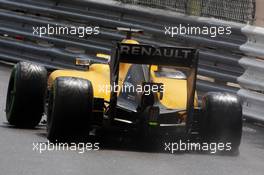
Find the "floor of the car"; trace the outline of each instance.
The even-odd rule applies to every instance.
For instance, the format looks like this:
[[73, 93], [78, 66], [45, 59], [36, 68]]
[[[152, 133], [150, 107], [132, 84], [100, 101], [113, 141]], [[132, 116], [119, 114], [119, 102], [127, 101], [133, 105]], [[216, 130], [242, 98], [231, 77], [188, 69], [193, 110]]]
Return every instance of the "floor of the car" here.
[[158, 106], [160, 110], [160, 114], [175, 113], [182, 111], [185, 111], [185, 109], [173, 109], [167, 108], [159, 102], [158, 103], [157, 102], [155, 106]]
[[120, 97], [121, 98], [118, 98], [117, 102], [117, 106], [118, 106], [129, 111], [136, 112], [137, 112], [137, 105], [134, 103], [133, 103], [130, 101]]

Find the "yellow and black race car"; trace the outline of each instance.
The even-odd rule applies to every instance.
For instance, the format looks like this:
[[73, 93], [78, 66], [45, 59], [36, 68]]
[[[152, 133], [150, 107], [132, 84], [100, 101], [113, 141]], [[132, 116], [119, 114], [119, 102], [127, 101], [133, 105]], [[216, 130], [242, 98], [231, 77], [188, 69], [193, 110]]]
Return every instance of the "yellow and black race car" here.
[[111, 55], [97, 54], [103, 61], [75, 59], [77, 65], [84, 66], [87, 70], [56, 70], [48, 75], [47, 70], [42, 66], [34, 63], [20, 62], [14, 67], [11, 75], [8, 89], [6, 105], [6, 116], [9, 123], [18, 127], [35, 127], [40, 121], [45, 110], [47, 115], [47, 135], [49, 140], [54, 141], [59, 140], [72, 139], [89, 134], [92, 129], [107, 128], [132, 129], [147, 137], [151, 135], [160, 135], [164, 134], [174, 136], [181, 134], [188, 136], [195, 135], [207, 142], [232, 142], [232, 150], [237, 151], [240, 144], [242, 128], [242, 109], [239, 99], [234, 95], [226, 93], [212, 92], [205, 95], [202, 100], [202, 107], [199, 107], [196, 92], [196, 80], [199, 51], [193, 48], [177, 47], [156, 47], [140, 44], [135, 40], [131, 39], [131, 33], [141, 31], [130, 29], [121, 29], [128, 33], [127, 38], [116, 44]]

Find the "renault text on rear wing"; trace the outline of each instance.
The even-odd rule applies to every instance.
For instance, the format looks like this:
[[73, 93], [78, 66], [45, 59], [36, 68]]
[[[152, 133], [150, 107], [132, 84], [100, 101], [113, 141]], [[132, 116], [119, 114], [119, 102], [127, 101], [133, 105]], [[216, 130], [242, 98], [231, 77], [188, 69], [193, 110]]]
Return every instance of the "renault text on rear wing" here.
[[197, 60], [197, 50], [192, 48], [176, 47], [155, 47], [147, 45], [127, 44], [123, 44], [119, 43], [118, 45], [119, 55], [119, 61], [125, 63], [144, 64], [154, 65], [153, 64], [159, 65], [178, 66], [191, 67]]

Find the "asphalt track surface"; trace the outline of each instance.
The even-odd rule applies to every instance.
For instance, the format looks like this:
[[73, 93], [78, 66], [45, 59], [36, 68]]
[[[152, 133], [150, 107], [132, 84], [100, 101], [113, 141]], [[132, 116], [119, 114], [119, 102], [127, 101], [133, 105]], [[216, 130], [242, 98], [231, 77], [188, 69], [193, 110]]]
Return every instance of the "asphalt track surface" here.
[[158, 174], [165, 175], [169, 174], [180, 175], [194, 175], [198, 174], [203, 175], [264, 175], [264, 127], [252, 124], [244, 124], [242, 142], [240, 148], [240, 154], [237, 156], [226, 156], [205, 154], [191, 153], [173, 154], [157, 152], [144, 152], [124, 147], [114, 143], [110, 148], [102, 148], [98, 151], [87, 151], [81, 154], [76, 151], [47, 151], [41, 154], [37, 151], [33, 151], [33, 143], [47, 142], [45, 135], [46, 131], [44, 125], [40, 126], [36, 129], [30, 130], [13, 128], [7, 124], [4, 110], [7, 86], [11, 68], [0, 63], [0, 175], [62, 175], [76, 175], [80, 174], [87, 175], [129, 175], [140, 174], [147, 175], [149, 174], [154, 175]]

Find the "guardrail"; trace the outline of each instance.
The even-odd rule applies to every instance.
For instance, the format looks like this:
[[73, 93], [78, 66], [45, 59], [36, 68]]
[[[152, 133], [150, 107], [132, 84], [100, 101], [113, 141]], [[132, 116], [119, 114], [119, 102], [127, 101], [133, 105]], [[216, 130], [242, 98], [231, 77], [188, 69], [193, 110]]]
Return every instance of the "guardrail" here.
[[264, 122], [264, 64], [264, 52], [263, 48], [264, 44], [264, 28], [249, 26], [245, 26], [242, 31], [248, 38], [248, 42], [241, 46], [240, 49], [245, 52], [247, 56], [239, 60], [239, 64], [245, 68], [244, 74], [238, 78], [238, 81], [242, 88], [242, 89], [237, 92], [242, 97], [244, 102], [243, 107], [243, 112], [246, 117], [251, 119], [260, 121]]
[[[75, 58], [87, 58], [100, 59], [95, 57], [97, 52], [109, 54], [114, 42], [122, 40], [125, 36], [116, 30], [116, 27], [126, 27], [143, 29], [146, 33], [141, 36], [135, 36], [136, 39], [143, 43], [155, 45], [174, 46], [180, 45], [196, 47], [200, 49], [200, 58], [197, 87], [200, 94], [210, 91], [224, 91], [235, 93], [242, 97], [244, 104], [243, 113], [248, 118], [264, 122], [264, 58], [264, 29], [235, 23], [221, 21], [216, 19], [186, 16], [181, 14], [155, 9], [146, 8], [118, 3], [113, 1], [93, 0], [86, 1], [80, 0], [73, 1], [69, 0], [0, 0], [0, 59], [15, 62], [23, 60], [35, 61], [52, 68], [66, 68], [79, 69], [75, 65]], [[66, 27], [77, 26], [100, 26], [100, 34], [88, 36], [81, 38], [76, 35], [45, 35], [41, 37], [33, 34], [33, 27], [50, 25]], [[219, 35], [214, 38], [207, 35], [176, 35], [172, 37], [165, 35], [166, 32], [165, 27], [172, 26], [179, 26], [180, 24], [184, 26], [190, 25], [196, 27], [231, 27], [232, 35]]]
[[[165, 13], [159, 10], [152, 11], [138, 7], [127, 5], [122, 5], [110, 2], [106, 3], [91, 1], [82, 1], [78, 0], [74, 1], [22, 0], [0, 0], [0, 59], [16, 62], [22, 60], [26, 60], [35, 61], [50, 67], [57, 68], [70, 68], [77, 69], [74, 64], [75, 58], [87, 58], [94, 57], [97, 52], [107, 53], [111, 52], [112, 43], [123, 39], [124, 35], [116, 30], [116, 27], [126, 27], [139, 28], [145, 30], [145, 35], [135, 37], [141, 42], [154, 45], [164, 45], [169, 46], [182, 45], [196, 47], [201, 50], [197, 84], [199, 92], [203, 93], [209, 91], [227, 91], [233, 93], [238, 93], [244, 100], [244, 114], [246, 117], [263, 121], [263, 102], [264, 96], [263, 91], [264, 87], [263, 80], [263, 61], [254, 58], [264, 55], [262, 47], [264, 42], [262, 30], [257, 28], [253, 30], [249, 27], [233, 23], [226, 23], [213, 19], [206, 18], [190, 17], [174, 13]], [[33, 34], [32, 26], [46, 26], [49, 24], [55, 26], [84, 26], [91, 25], [100, 27], [100, 34], [95, 36], [90, 36], [82, 38], [75, 35], [58, 35], [50, 36], [46, 35], [41, 37]], [[164, 26], [176, 26], [180, 24], [204, 27], [217, 26], [232, 27], [232, 34], [229, 36], [222, 35], [214, 38], [204, 35], [179, 35], [172, 37], [165, 35]], [[239, 90], [238, 81], [243, 89]], [[243, 57], [243, 53], [247, 53], [248, 57]], [[249, 40], [246, 44], [247, 38], [248, 35]], [[243, 67], [246, 69], [245, 73]]]
[[[199, 79], [197, 83], [198, 89], [201, 93], [209, 91], [226, 91], [234, 93], [238, 91], [237, 77], [241, 75], [244, 71], [242, 67], [238, 64], [238, 60], [243, 56], [238, 46], [246, 42], [246, 37], [240, 32], [241, 25], [233, 23], [226, 23], [214, 19], [194, 17], [190, 17], [175, 13], [165, 13], [161, 10], [157, 10], [153, 11], [149, 9], [127, 5], [120, 6], [120, 3], [109, 1], [107, 3], [92, 1], [82, 1], [78, 0], [74, 1], [64, 0], [65, 1], [43, 0], [0, 0], [0, 33], [2, 36], [0, 39], [0, 58], [6, 60], [12, 61], [27, 60], [36, 61], [49, 66], [75, 68], [74, 61], [75, 57], [84, 58], [88, 58], [95, 55], [97, 52], [110, 53], [113, 42], [120, 41], [124, 38], [124, 35], [116, 30], [116, 27], [127, 27], [143, 29], [145, 32], [144, 36], [135, 36], [140, 42], [155, 45], [164, 45], [169, 46], [182, 45], [196, 47], [200, 49]], [[55, 26], [84, 26], [91, 25], [100, 27], [100, 33], [99, 35], [80, 38], [76, 36], [63, 35], [59, 36], [44, 36], [40, 37], [33, 34], [32, 26], [46, 26], [49, 24]], [[197, 27], [209, 27], [213, 26], [218, 27], [232, 27], [232, 33], [230, 36], [220, 35], [214, 38], [204, 35], [179, 35], [172, 37], [165, 35], [165, 26], [177, 26], [180, 24], [187, 26], [190, 25]]]

